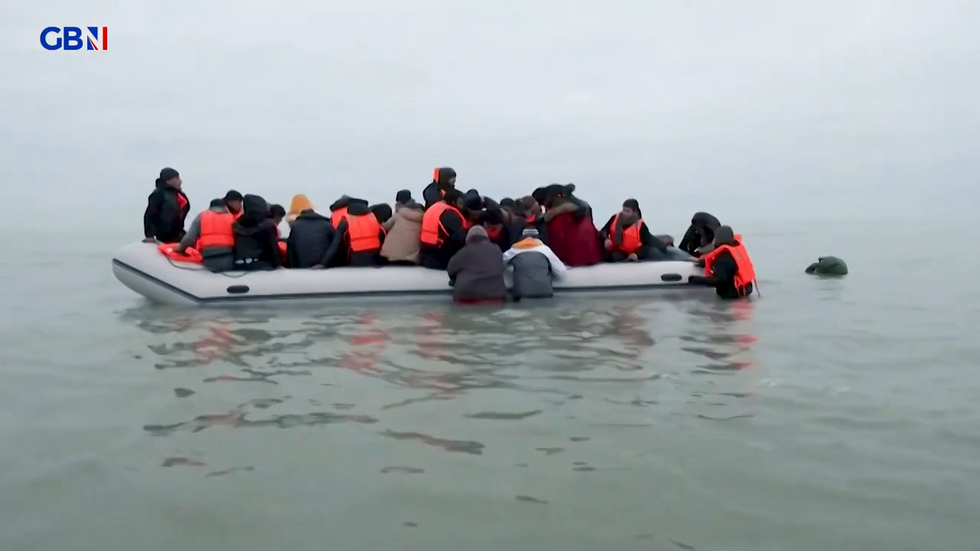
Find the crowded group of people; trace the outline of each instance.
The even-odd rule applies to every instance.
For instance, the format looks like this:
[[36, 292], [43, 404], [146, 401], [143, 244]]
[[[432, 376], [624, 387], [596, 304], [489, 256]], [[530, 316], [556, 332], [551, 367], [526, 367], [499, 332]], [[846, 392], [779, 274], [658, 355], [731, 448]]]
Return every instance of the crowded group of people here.
[[[283, 268], [320, 270], [345, 266], [372, 267], [391, 265], [415, 265], [448, 272], [456, 302], [499, 302], [507, 298], [503, 272], [511, 265], [515, 273], [511, 293], [515, 300], [552, 296], [552, 282], [564, 278], [568, 269], [608, 262], [635, 262], [684, 259], [704, 264], [705, 276], [691, 276], [688, 282], [715, 287], [722, 298], [743, 298], [753, 293], [754, 268], [739, 236], [712, 215], [698, 211], [677, 247], [670, 236], [653, 234], [644, 221], [638, 200], [628, 198], [600, 229], [595, 226], [591, 206], [575, 194], [575, 184], [544, 186], [525, 197], [494, 200], [473, 189], [463, 192], [456, 188], [456, 171], [438, 167], [418, 202], [409, 189], [397, 192], [393, 206], [344, 195], [330, 205], [327, 212], [318, 212], [305, 195], [295, 195], [288, 210], [281, 205], [267, 203], [262, 197], [231, 190], [223, 197], [215, 199], [184, 228], [191, 207], [178, 172], [170, 167], [161, 170], [144, 215], [145, 241], [169, 246], [163, 252], [185, 262], [193, 257], [212, 272], [267, 270]], [[285, 238], [278, 228], [284, 220], [290, 228]]]

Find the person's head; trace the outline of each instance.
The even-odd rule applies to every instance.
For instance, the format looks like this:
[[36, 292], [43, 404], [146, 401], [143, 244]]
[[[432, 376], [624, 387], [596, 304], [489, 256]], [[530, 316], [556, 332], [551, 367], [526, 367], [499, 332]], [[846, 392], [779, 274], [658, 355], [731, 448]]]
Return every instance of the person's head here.
[[620, 214], [620, 218], [623, 222], [632, 223], [643, 217], [637, 200], [631, 198], [624, 201]]
[[516, 213], [516, 201], [512, 198], [506, 197], [501, 199], [499, 203], [500, 208], [511, 213], [512, 214]]
[[480, 224], [475, 226], [471, 227], [467, 233], [466, 239], [466, 243], [469, 244], [476, 243], [482, 241], [489, 241], [489, 237], [487, 231]]
[[540, 215], [541, 211], [541, 206], [538, 200], [532, 196], [524, 196], [518, 202], [518, 213], [525, 218], [531, 218], [529, 217]]
[[464, 207], [471, 212], [478, 212], [484, 208], [484, 201], [478, 190], [474, 189], [470, 189], [463, 195]]
[[464, 201], [463, 194], [457, 190], [453, 189], [448, 189], [445, 193], [443, 197], [443, 201], [447, 204], [461, 210], [464, 208]]
[[455, 188], [456, 179], [457, 175], [454, 169], [448, 167], [434, 168], [433, 180], [441, 190], [446, 190]]
[[257, 195], [245, 194], [243, 197], [243, 211], [238, 220], [239, 224], [246, 227], [259, 225], [258, 224], [270, 218], [270, 209], [269, 205], [262, 197]]
[[375, 216], [379, 223], [384, 223], [391, 218], [393, 213], [390, 205], [384, 203], [370, 206], [369, 208]]
[[167, 166], [166, 168], [161, 169], [158, 184], [162, 184], [177, 190], [181, 190], [182, 182], [178, 171]]
[[272, 204], [269, 209], [270, 215], [272, 219], [276, 225], [280, 224], [286, 215], [286, 210], [282, 205], [276, 204]]
[[408, 203], [413, 201], [411, 191], [407, 189], [404, 189], [397, 192], [395, 200], [395, 206], [394, 210], [397, 212], [401, 208]]
[[733, 230], [730, 226], [723, 225], [715, 229], [714, 232], [713, 245], [716, 247], [724, 245], [735, 245], [736, 243]]
[[243, 198], [242, 194], [235, 190], [229, 190], [226, 194], [223, 201], [229, 211], [235, 214], [241, 212]]
[[225, 203], [223, 199], [219, 198], [216, 198], [211, 201], [209, 205], [209, 209], [225, 208]]
[[489, 234], [496, 234], [503, 230], [503, 223], [499, 215], [493, 211], [489, 210], [482, 213], [481, 220], [483, 225], [487, 230]]

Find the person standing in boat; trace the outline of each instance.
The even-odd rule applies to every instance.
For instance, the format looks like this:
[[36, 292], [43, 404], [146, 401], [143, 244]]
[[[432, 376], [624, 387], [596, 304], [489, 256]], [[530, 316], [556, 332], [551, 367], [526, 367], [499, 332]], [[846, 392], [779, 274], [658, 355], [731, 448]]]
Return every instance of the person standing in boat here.
[[502, 255], [504, 266], [512, 265], [514, 269], [512, 293], [515, 303], [523, 298], [551, 298], [553, 294], [553, 281], [559, 281], [565, 278], [567, 271], [566, 267], [550, 248], [538, 239], [538, 231], [533, 227], [528, 227], [524, 231], [521, 239]]
[[451, 258], [465, 245], [468, 222], [463, 212], [464, 207], [462, 194], [454, 189], [447, 190], [442, 200], [435, 203], [424, 211], [420, 235], [420, 264], [428, 269], [445, 270]]
[[422, 196], [426, 209], [442, 201], [448, 191], [455, 190], [455, 186], [457, 175], [455, 170], [449, 167], [435, 168], [433, 174], [433, 181], [424, 188]]
[[190, 201], [182, 190], [182, 181], [177, 170], [168, 167], [161, 169], [159, 177], [155, 182], [155, 188], [148, 197], [148, 202], [144, 215], [144, 242], [177, 243], [184, 237], [185, 233], [184, 227], [186, 218], [190, 211]]
[[504, 266], [501, 260], [502, 256], [498, 247], [490, 242], [485, 229], [481, 225], [470, 228], [465, 239], [465, 246], [456, 253], [448, 263], [447, 270], [453, 290], [453, 302], [463, 304], [505, 303], [507, 291], [504, 279]]
[[381, 265], [380, 251], [385, 239], [385, 231], [374, 214], [368, 207], [366, 202], [355, 201], [350, 203], [345, 214], [339, 223], [335, 223], [336, 235], [327, 254], [335, 258], [339, 252], [347, 260], [346, 265], [354, 267], [369, 267]]
[[733, 230], [728, 226], [719, 226], [712, 231], [714, 236], [712, 250], [701, 257], [700, 261], [704, 266], [706, 276], [688, 276], [689, 283], [714, 287], [718, 296], [724, 299], [732, 299], [745, 298], [751, 295], [754, 289], [755, 273], [752, 261], [741, 241], [741, 235], [734, 234]]
[[187, 249], [193, 247], [199, 251], [202, 257], [204, 267], [213, 272], [222, 272], [234, 270], [234, 254], [235, 236], [233, 230], [236, 216], [227, 209], [225, 199], [215, 199], [211, 201], [209, 209], [201, 212], [192, 222], [176, 250], [177, 254], [186, 254]]
[[685, 233], [678, 247], [680, 249], [694, 256], [699, 256], [704, 253], [710, 252], [714, 238], [714, 231], [721, 225], [718, 219], [709, 213], [703, 212], [698, 212], [693, 215], [691, 224]]
[[235, 237], [235, 269], [250, 271], [275, 269], [282, 267], [282, 260], [278, 246], [278, 239], [277, 228], [271, 217], [270, 208], [268, 204], [261, 196], [246, 194], [243, 199], [243, 213], [235, 222], [233, 226]]
[[614, 214], [600, 231], [600, 237], [603, 242], [606, 253], [606, 262], [632, 262], [644, 260], [666, 260], [668, 256], [666, 245], [658, 238], [652, 234], [643, 220], [638, 201], [634, 199], [628, 199], [623, 203], [621, 212]]

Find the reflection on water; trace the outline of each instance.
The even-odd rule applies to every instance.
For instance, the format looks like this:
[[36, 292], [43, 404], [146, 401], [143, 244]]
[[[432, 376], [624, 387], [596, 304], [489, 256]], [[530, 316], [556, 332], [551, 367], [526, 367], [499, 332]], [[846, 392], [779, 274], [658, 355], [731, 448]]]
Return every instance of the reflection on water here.
[[[604, 430], [643, 430], [668, 417], [681, 416], [693, 422], [731, 421], [753, 417], [754, 382], [746, 368], [753, 366], [752, 303], [732, 304], [701, 296], [677, 296], [645, 301], [563, 301], [548, 305], [514, 305], [498, 309], [431, 306], [425, 309], [394, 307], [387, 309], [350, 308], [307, 312], [178, 312], [144, 307], [123, 311], [121, 319], [147, 333], [144, 353], [158, 371], [179, 370], [183, 386], [165, 391], [194, 409], [179, 418], [144, 424], [146, 434], [163, 439], [179, 434], [197, 435], [209, 429], [288, 428], [342, 425], [374, 439], [476, 457], [511, 448], [505, 427], [525, 424], [541, 438], [526, 450], [535, 457], [561, 457], [571, 445], [584, 454]], [[189, 458], [174, 450], [160, 458], [163, 466], [204, 466], [207, 458]], [[426, 475], [431, 465], [392, 464], [381, 468], [381, 473]], [[567, 469], [583, 476], [612, 467], [591, 464], [579, 454]], [[208, 407], [221, 401], [208, 388], [220, 383], [222, 396], [239, 396], [236, 408]], [[515, 500], [536, 505], [554, 504], [554, 499], [521, 494]], [[246, 476], [253, 466], [240, 466], [207, 473], [211, 476], [233, 472]], [[566, 434], [555, 434], [562, 427], [578, 427]], [[513, 466], [531, 467], [528, 459]]]

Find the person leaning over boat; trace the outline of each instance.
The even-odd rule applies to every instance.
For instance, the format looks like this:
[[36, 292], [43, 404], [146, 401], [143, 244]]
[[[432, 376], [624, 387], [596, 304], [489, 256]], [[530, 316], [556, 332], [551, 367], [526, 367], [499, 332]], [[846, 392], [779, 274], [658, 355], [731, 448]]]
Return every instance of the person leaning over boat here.
[[604, 244], [607, 262], [613, 262], [649, 260], [666, 260], [668, 254], [666, 246], [660, 239], [652, 235], [643, 220], [637, 199], [628, 199], [623, 203], [621, 212], [614, 214], [600, 231], [600, 237]]
[[303, 268], [322, 269], [328, 267], [332, 261], [328, 253], [336, 236], [336, 232], [330, 219], [315, 212], [311, 206], [300, 211], [290, 225], [290, 230], [287, 239], [287, 266], [291, 268]]
[[221, 272], [234, 270], [234, 252], [235, 238], [233, 227], [236, 217], [233, 213], [229, 212], [224, 199], [213, 199], [208, 210], [203, 211], [196, 216], [176, 249], [177, 254], [185, 254], [186, 249], [193, 247], [197, 249], [202, 256], [204, 267], [213, 272]]
[[385, 231], [375, 216], [365, 203], [356, 201], [350, 203], [343, 218], [339, 223], [335, 223], [336, 235], [327, 254], [333, 258], [340, 252], [347, 260], [346, 265], [354, 267], [368, 267], [381, 265], [379, 253], [385, 239]]
[[498, 247], [490, 242], [485, 229], [481, 226], [475, 226], [469, 229], [465, 240], [466, 244], [449, 261], [447, 270], [453, 290], [454, 302], [464, 304], [505, 303], [507, 291], [504, 279], [504, 266], [501, 260], [502, 256]]
[[400, 265], [417, 265], [419, 261], [420, 237], [424, 213], [422, 205], [410, 200], [399, 207], [396, 201], [396, 213], [382, 226], [388, 232], [381, 249], [381, 255], [389, 264]]
[[182, 181], [179, 174], [175, 169], [167, 167], [162, 169], [159, 177], [155, 182], [155, 188], [148, 197], [148, 202], [144, 215], [144, 242], [178, 243], [185, 234], [184, 226], [186, 218], [190, 210], [190, 201], [182, 190]]
[[275, 269], [282, 267], [282, 260], [277, 244], [278, 240], [277, 229], [272, 219], [268, 203], [261, 196], [246, 194], [243, 199], [243, 213], [235, 222], [233, 226], [235, 237], [235, 269], [251, 271]]
[[567, 271], [566, 267], [550, 248], [538, 239], [538, 231], [532, 227], [524, 229], [522, 238], [503, 254], [503, 263], [505, 267], [509, 265], [513, 266], [513, 285], [511, 291], [515, 301], [519, 301], [523, 298], [551, 298], [553, 294], [553, 281], [559, 281], [565, 278]]
[[718, 296], [725, 299], [745, 298], [752, 294], [754, 288], [755, 274], [753, 263], [741, 241], [741, 236], [733, 233], [732, 229], [728, 226], [720, 226], [713, 230], [713, 249], [708, 253], [702, 256], [700, 261], [704, 266], [706, 276], [689, 276], [687, 280], [691, 283], [715, 287]]
[[702, 254], [710, 251], [714, 237], [714, 230], [721, 225], [718, 219], [709, 213], [703, 212], [698, 212], [693, 215], [691, 223], [677, 248], [694, 256], [699, 256]]
[[426, 209], [423, 216], [420, 237], [420, 264], [428, 269], [445, 270], [451, 258], [465, 245], [468, 226], [463, 210], [463, 198], [461, 193], [454, 189], [447, 190], [442, 200], [432, 205]]

